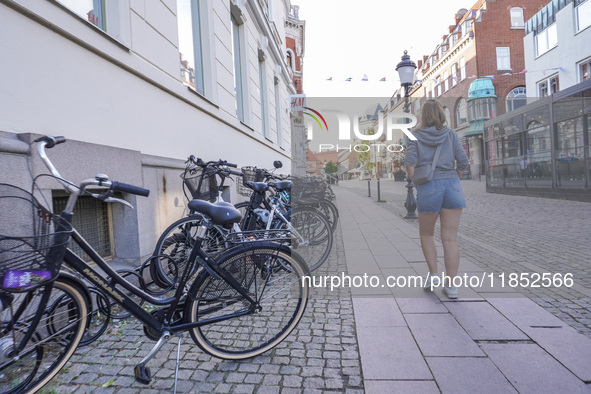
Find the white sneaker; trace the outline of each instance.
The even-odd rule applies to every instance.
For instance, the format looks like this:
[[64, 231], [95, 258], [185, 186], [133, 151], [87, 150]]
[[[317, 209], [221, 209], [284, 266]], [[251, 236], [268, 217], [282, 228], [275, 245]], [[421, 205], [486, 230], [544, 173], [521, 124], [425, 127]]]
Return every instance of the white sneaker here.
[[450, 286], [444, 285], [443, 291], [449, 299], [457, 299], [458, 297], [458, 289], [454, 286]]
[[441, 279], [438, 273], [434, 274], [428, 274], [428, 275], [425, 282], [424, 288], [427, 289], [431, 289], [432, 287], [436, 287], [440, 286], [441, 282]]

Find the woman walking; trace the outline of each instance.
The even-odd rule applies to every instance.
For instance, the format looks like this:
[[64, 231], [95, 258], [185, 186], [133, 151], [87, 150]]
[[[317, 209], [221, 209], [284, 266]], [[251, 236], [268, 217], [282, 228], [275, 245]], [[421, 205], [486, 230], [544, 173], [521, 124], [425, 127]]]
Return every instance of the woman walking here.
[[[444, 285], [444, 292], [448, 298], [458, 298], [458, 290], [453, 284], [453, 278], [457, 275], [459, 264], [459, 250], [457, 240], [457, 235], [461, 213], [466, 204], [461, 184], [460, 178], [468, 165], [469, 161], [456, 133], [451, 129], [445, 126], [446, 118], [442, 107], [436, 100], [427, 100], [421, 111], [420, 128], [413, 133], [418, 141], [409, 141], [405, 161], [408, 176], [413, 180], [416, 166], [431, 164], [434, 168], [432, 180], [422, 184], [416, 185], [417, 193], [417, 208], [419, 220], [419, 230], [422, 250], [429, 269], [429, 276], [425, 287], [438, 286], [441, 279], [438, 274], [437, 259], [437, 251], [434, 239], [434, 232], [436, 221], [439, 216], [441, 225], [441, 239], [444, 251], [445, 276], [450, 278]], [[433, 162], [438, 145], [441, 146], [437, 162]]]

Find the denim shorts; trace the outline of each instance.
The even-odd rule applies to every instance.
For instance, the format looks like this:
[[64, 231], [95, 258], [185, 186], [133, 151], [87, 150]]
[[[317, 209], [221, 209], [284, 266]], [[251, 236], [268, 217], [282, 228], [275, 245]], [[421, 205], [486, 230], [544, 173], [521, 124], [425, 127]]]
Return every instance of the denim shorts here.
[[423, 213], [435, 213], [440, 212], [441, 208], [450, 209], [461, 209], [466, 207], [466, 203], [460, 180], [459, 178], [450, 178], [448, 179], [438, 179], [416, 186], [417, 192], [417, 211]]

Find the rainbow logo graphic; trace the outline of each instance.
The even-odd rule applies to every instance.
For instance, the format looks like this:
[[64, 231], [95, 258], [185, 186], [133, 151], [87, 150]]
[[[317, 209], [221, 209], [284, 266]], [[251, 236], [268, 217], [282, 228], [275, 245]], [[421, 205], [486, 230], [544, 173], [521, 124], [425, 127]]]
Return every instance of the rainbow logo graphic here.
[[[327, 132], [328, 128], [327, 123], [322, 115], [317, 111], [313, 109], [308, 107], [304, 107], [305, 109], [310, 111], [314, 113], [315, 114], [307, 113], [309, 112], [305, 112], [303, 113], [313, 118], [318, 124], [321, 130], [323, 130], [324, 129], [322, 125], [323, 122]], [[320, 120], [323, 120], [321, 124]], [[318, 117], [314, 116], [317, 115]], [[317, 118], [319, 117], [320, 119]]]

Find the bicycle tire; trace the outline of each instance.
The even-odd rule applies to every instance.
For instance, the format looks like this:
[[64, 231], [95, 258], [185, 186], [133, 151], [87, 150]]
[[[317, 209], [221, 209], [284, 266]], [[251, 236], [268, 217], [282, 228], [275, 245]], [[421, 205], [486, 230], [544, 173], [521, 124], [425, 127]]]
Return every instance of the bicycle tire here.
[[[297, 257], [289, 255], [289, 248], [268, 242], [257, 245], [239, 246], [231, 249], [219, 257], [218, 264], [232, 275], [260, 305], [261, 310], [243, 316], [220, 321], [198, 327], [190, 330], [190, 334], [197, 345], [205, 352], [220, 359], [235, 360], [247, 359], [262, 354], [282, 342], [296, 327], [303, 315], [308, 301], [309, 289], [302, 277], [309, 274], [309, 270]], [[198, 277], [190, 289], [184, 315], [189, 323], [241, 312], [249, 303], [233, 288], [223, 280], [214, 278], [204, 270]]]
[[[196, 228], [200, 225], [202, 220], [200, 216], [188, 216], [176, 221], [172, 224], [162, 233], [157, 242], [154, 251], [155, 258], [150, 263], [150, 274], [155, 284], [162, 288], [170, 288], [176, 284], [183, 272], [188, 262], [188, 258], [195, 241], [194, 235]], [[207, 233], [207, 237], [201, 248], [211, 254], [215, 254], [227, 248], [224, 230], [216, 226], [212, 226]], [[196, 273], [197, 267], [195, 264], [191, 275]], [[157, 256], [165, 255], [169, 257], [165, 259]]]
[[[88, 312], [88, 301], [76, 283], [64, 281], [58, 278], [54, 282], [17, 296], [10, 307], [0, 313], [2, 325], [0, 333], [0, 347], [2, 351], [0, 373], [0, 393], [15, 393], [36, 392], [49, 382], [61, 369], [73, 354], [83, 337], [87, 326]], [[34, 332], [22, 351], [16, 356], [10, 353], [29, 329], [34, 329]], [[33, 328], [28, 325], [40, 306], [44, 311], [38, 325]], [[49, 292], [49, 300], [45, 306], [40, 305], [41, 297]], [[13, 323], [14, 311], [23, 308], [17, 322]], [[19, 376], [23, 374], [27, 376], [23, 379]], [[11, 325], [12, 329], [6, 330]]]
[[338, 210], [334, 204], [330, 201], [326, 199], [322, 199], [319, 203], [319, 208], [321, 211], [327, 218], [331, 226], [333, 233], [335, 232], [338, 223], [339, 215]]
[[[291, 245], [305, 261], [311, 271], [317, 270], [329, 257], [333, 242], [333, 234], [330, 223], [326, 217], [318, 210], [305, 207], [297, 207], [292, 210], [290, 223], [295, 230]], [[273, 228], [278, 229], [287, 229], [288, 225], [279, 219], [274, 223]], [[304, 239], [304, 243], [299, 243], [298, 235]]]

